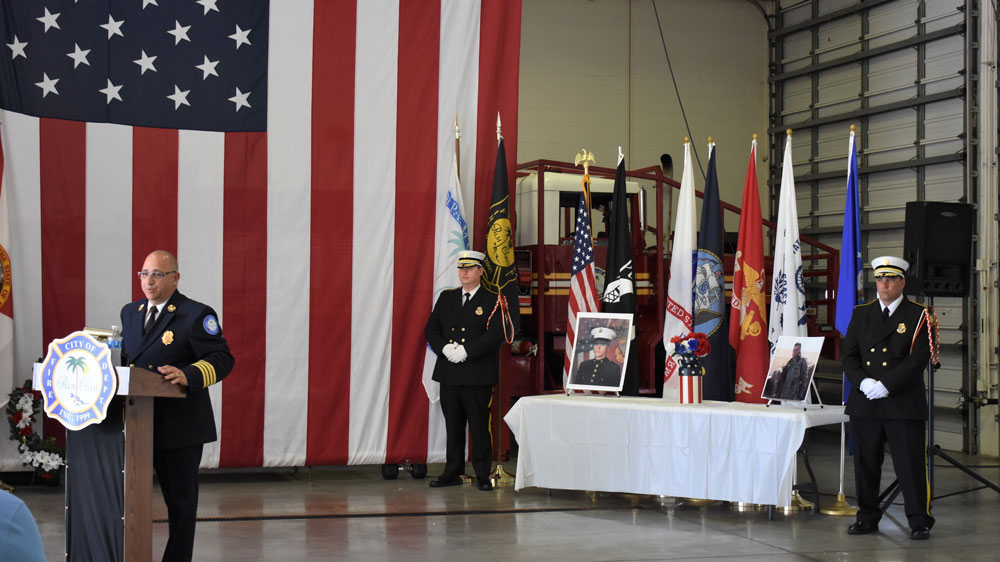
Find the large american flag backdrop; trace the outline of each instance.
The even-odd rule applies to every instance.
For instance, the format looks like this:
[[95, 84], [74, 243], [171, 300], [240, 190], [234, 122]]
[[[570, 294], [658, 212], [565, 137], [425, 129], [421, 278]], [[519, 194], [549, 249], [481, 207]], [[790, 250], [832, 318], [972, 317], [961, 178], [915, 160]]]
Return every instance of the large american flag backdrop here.
[[[15, 382], [26, 379], [49, 341], [86, 326], [111, 327], [124, 303], [142, 297], [134, 274], [150, 249], [166, 248], [179, 255], [182, 292], [215, 307], [236, 360], [235, 372], [211, 390], [221, 440], [206, 448], [202, 466], [289, 466], [443, 460], [444, 432], [439, 407], [429, 402], [420, 381], [426, 346], [422, 329], [432, 305], [436, 199], [448, 186], [456, 113], [463, 124], [462, 168], [475, 249], [482, 245], [495, 163], [497, 112], [502, 116], [505, 140], [516, 155], [520, 1], [505, 0], [4, 0], [0, 5], [0, 123], [5, 163], [2, 188], [10, 197], [15, 320]], [[21, 463], [8, 457], [2, 464], [13, 470]]]

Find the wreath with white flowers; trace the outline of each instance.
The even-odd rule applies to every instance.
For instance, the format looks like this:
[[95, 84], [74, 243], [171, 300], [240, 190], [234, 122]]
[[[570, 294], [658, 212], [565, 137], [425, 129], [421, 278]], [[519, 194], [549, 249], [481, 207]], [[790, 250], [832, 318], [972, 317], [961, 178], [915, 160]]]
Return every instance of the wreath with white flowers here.
[[17, 443], [23, 464], [34, 468], [37, 474], [44, 479], [53, 479], [65, 462], [63, 451], [56, 444], [54, 438], [43, 439], [34, 430], [32, 424], [41, 411], [42, 396], [40, 392], [32, 389], [30, 378], [19, 388], [14, 389], [10, 394], [6, 408], [7, 416], [10, 426], [10, 438]]

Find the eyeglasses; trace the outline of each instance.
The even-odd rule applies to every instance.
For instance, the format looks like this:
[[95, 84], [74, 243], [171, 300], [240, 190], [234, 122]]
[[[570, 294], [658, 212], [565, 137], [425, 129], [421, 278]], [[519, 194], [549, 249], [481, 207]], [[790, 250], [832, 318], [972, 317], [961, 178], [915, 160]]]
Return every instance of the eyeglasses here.
[[177, 271], [173, 271], [163, 272], [156, 270], [151, 272], [144, 270], [136, 273], [138, 278], [144, 280], [150, 277], [156, 280], [161, 280], [165, 276], [170, 274], [177, 273]]

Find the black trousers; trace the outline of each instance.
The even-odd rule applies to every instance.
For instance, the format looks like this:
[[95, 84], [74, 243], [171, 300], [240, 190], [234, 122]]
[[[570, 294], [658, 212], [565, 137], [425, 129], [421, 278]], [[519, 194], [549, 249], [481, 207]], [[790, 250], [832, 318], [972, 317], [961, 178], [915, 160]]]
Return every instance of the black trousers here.
[[452, 480], [464, 473], [465, 462], [466, 424], [468, 424], [471, 439], [470, 452], [471, 461], [477, 478], [481, 480], [489, 478], [492, 456], [492, 445], [489, 424], [493, 387], [482, 385], [459, 385], [441, 384], [440, 389], [440, 402], [445, 421], [446, 433], [446, 464], [440, 480]]
[[187, 562], [192, 561], [198, 501], [198, 471], [202, 455], [203, 445], [171, 449], [154, 449], [153, 464], [168, 512], [168, 520], [169, 536], [162, 560], [166, 562]]
[[888, 420], [851, 416], [850, 420], [855, 449], [854, 460], [857, 499], [859, 507], [857, 522], [877, 523], [881, 517], [878, 501], [881, 483], [881, 469], [884, 458], [884, 444], [888, 442], [895, 472], [904, 500], [904, 508], [910, 527], [924, 526], [930, 528], [935, 521], [930, 512], [930, 493], [927, 472], [927, 455], [925, 422], [921, 420]]

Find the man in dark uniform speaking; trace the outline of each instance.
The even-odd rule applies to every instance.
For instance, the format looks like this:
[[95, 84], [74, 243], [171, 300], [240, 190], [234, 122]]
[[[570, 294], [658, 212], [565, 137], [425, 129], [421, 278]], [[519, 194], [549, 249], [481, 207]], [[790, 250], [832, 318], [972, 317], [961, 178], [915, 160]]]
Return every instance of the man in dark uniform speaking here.
[[484, 290], [480, 285], [485, 254], [467, 250], [460, 254], [457, 266], [461, 288], [446, 290], [441, 293], [426, 324], [425, 332], [428, 343], [438, 355], [431, 379], [440, 383], [440, 402], [446, 426], [446, 465], [441, 475], [428, 484], [435, 488], [461, 484], [460, 476], [464, 473], [465, 461], [466, 423], [471, 437], [470, 454], [479, 490], [488, 491], [493, 488], [489, 479], [492, 453], [492, 446], [489, 428], [490, 405], [494, 386], [499, 378], [499, 349], [504, 339], [499, 311], [490, 322], [490, 316], [496, 303], [496, 296]]
[[619, 386], [622, 370], [619, 364], [608, 359], [607, 353], [610, 342], [618, 336], [613, 329], [606, 327], [598, 327], [591, 330], [593, 345], [592, 350], [595, 358], [581, 362], [573, 381], [576, 384], [615, 387]]
[[215, 311], [208, 306], [190, 299], [176, 291], [180, 276], [176, 259], [170, 252], [160, 250], [149, 253], [138, 275], [145, 298], [125, 305], [121, 312], [123, 331], [123, 363], [160, 373], [167, 380], [186, 389], [187, 398], [155, 398], [154, 403], [153, 463], [168, 511], [169, 538], [163, 556], [163, 561], [187, 561], [192, 560], [198, 500], [198, 472], [204, 444], [217, 439], [214, 417], [207, 388], [225, 378], [230, 372], [234, 363]]
[[843, 370], [853, 386], [846, 405], [855, 446], [854, 462], [857, 497], [859, 507], [856, 522], [849, 526], [848, 534], [855, 535], [877, 532], [881, 514], [878, 501], [885, 441], [889, 442], [894, 469], [903, 494], [911, 539], [927, 539], [935, 520], [931, 517], [926, 453], [925, 424], [928, 414], [923, 375], [930, 358], [927, 315], [924, 306], [904, 298], [905, 273], [910, 264], [900, 258], [885, 256], [872, 261], [879, 299], [855, 307], [845, 339], [842, 363]]

